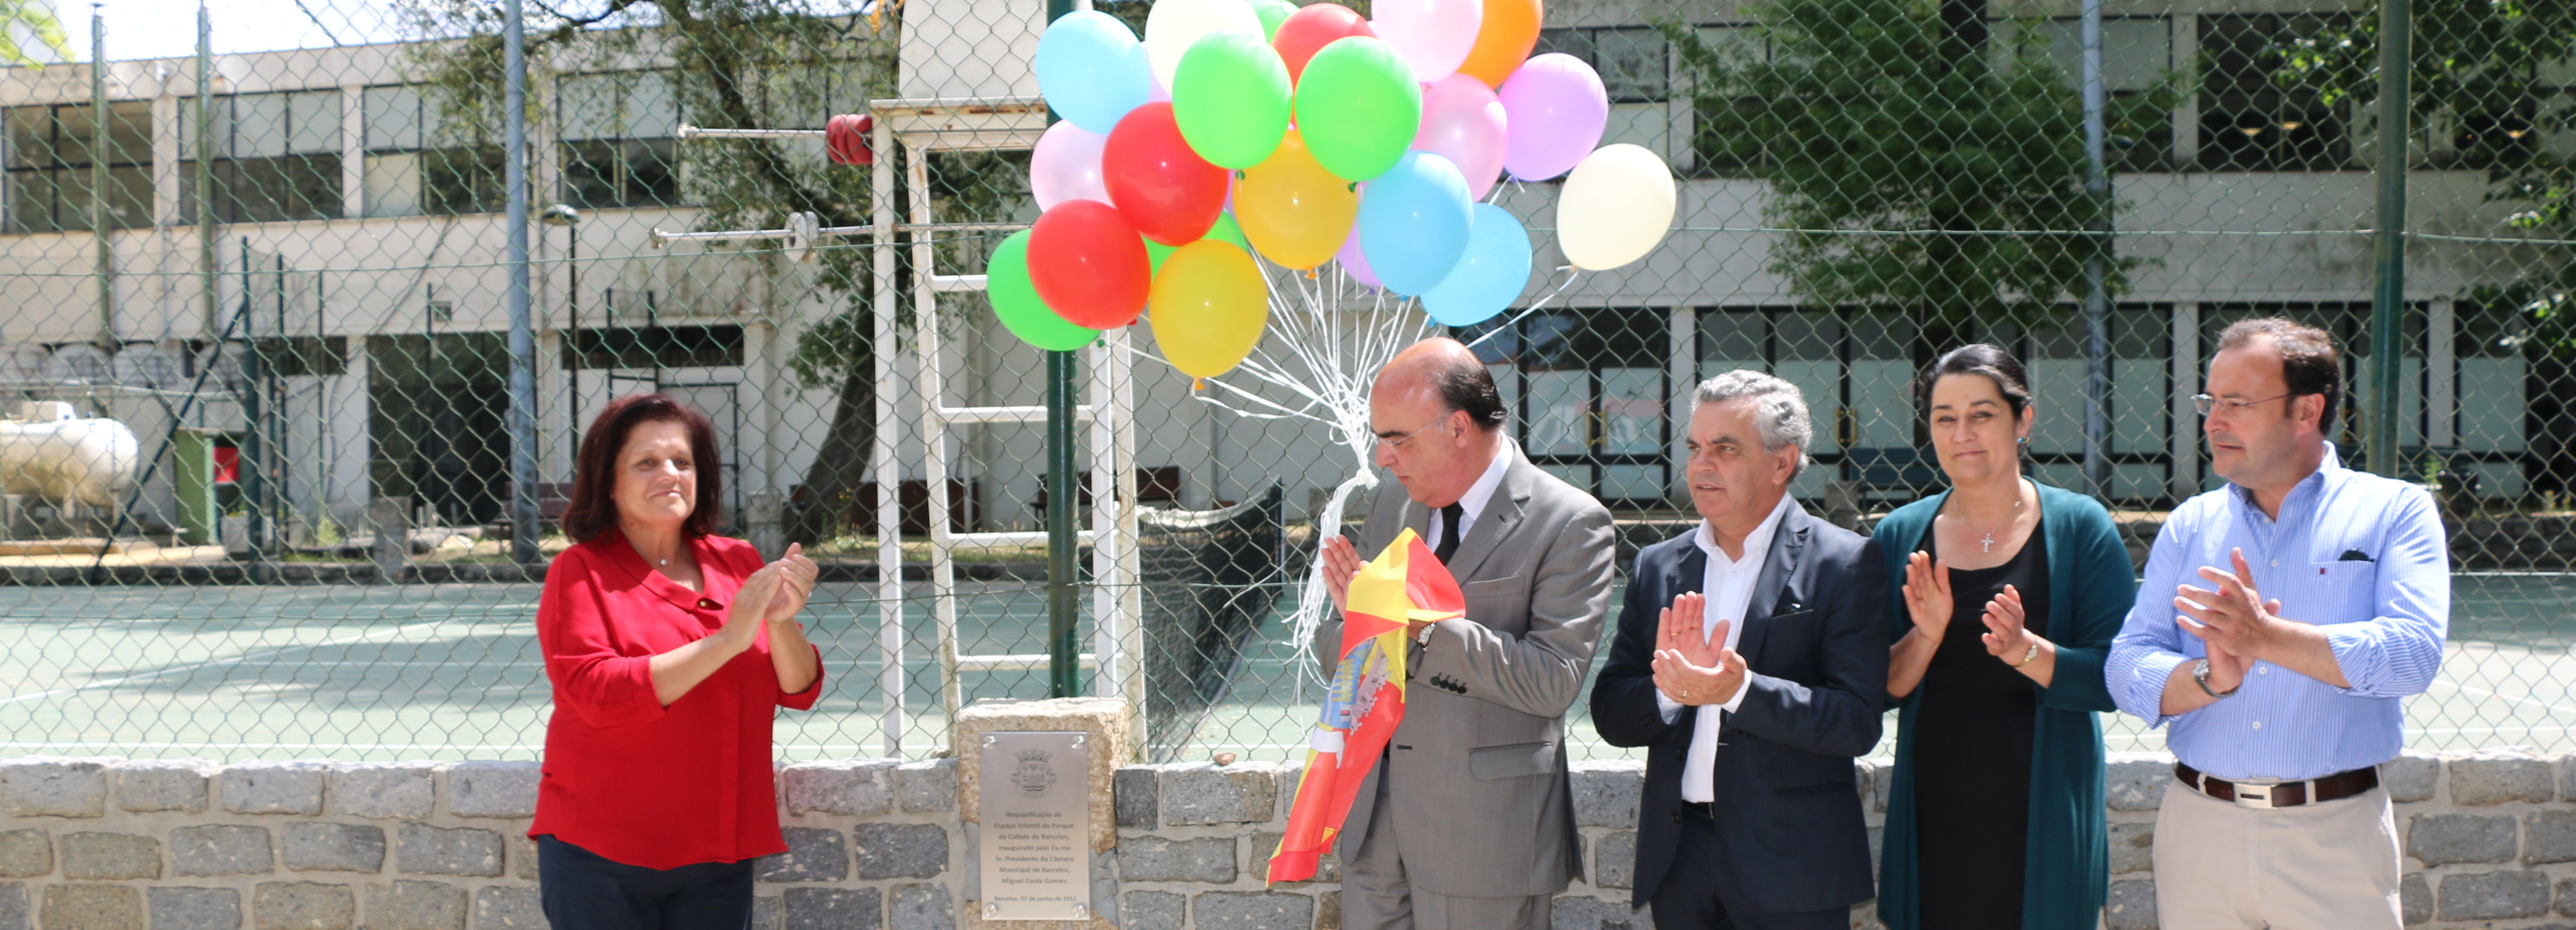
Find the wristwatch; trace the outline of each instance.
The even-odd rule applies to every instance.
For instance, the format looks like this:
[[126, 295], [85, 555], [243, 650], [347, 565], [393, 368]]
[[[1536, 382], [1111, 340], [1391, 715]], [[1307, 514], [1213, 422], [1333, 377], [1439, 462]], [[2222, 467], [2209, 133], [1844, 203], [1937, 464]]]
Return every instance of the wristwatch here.
[[2215, 699], [2221, 699], [2234, 695], [2242, 686], [2241, 681], [2237, 688], [2232, 688], [2224, 692], [2214, 690], [2209, 683], [2210, 663], [2206, 658], [2197, 661], [2192, 678], [2204, 693]]

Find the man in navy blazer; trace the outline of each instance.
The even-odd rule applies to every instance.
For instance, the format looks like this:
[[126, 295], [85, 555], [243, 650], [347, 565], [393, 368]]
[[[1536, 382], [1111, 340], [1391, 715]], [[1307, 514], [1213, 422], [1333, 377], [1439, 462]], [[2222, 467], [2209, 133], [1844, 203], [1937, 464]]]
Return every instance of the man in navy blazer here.
[[1633, 904], [1652, 905], [1657, 930], [1821, 930], [1848, 927], [1850, 905], [1873, 898], [1871, 858], [1852, 762], [1880, 740], [1887, 666], [1883, 563], [1876, 542], [1812, 517], [1786, 493], [1805, 462], [1814, 427], [1796, 387], [1761, 372], [1735, 370], [1698, 385], [1690, 422], [1688, 479], [1700, 526], [1640, 551], [1629, 582], [1612, 651], [1590, 696], [1590, 714], [1601, 736], [1612, 745], [1650, 747], [1637, 839]]

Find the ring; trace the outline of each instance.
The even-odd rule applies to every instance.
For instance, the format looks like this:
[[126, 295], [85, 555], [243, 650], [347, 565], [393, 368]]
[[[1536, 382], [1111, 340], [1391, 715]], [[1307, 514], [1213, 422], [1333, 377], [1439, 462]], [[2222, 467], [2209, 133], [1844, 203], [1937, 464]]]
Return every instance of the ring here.
[[1689, 693], [1687, 689], [1680, 690], [1680, 696], [1685, 699], [1689, 698]]

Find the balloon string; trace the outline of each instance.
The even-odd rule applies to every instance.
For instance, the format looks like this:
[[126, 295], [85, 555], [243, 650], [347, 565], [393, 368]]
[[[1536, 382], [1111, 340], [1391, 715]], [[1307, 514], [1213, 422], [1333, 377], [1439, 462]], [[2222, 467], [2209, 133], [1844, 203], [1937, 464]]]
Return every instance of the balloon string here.
[[1470, 349], [1511, 328], [1530, 315], [1540, 310], [1563, 293], [1580, 275], [1580, 269], [1568, 264], [1555, 270], [1567, 273], [1563, 281], [1550, 293], [1500, 325], [1492, 328], [1482, 335], [1466, 343]]

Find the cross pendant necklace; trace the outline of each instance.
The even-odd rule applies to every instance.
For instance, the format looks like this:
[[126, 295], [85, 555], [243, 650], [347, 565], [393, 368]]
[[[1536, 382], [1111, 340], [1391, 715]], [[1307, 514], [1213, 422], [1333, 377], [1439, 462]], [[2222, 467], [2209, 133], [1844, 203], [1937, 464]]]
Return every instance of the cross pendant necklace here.
[[[1981, 533], [1981, 552], [1990, 554], [1994, 539], [1994, 532], [1978, 530], [1971, 525], [1968, 529]], [[2022, 505], [2022, 501], [2017, 497], [2013, 504], [2013, 511], [2016, 516]], [[1953, 513], [1952, 518], [1965, 525], [1966, 521], [1964, 515], [1959, 513]], [[2009, 516], [2006, 522], [2006, 529], [2011, 525], [2012, 520]]]

